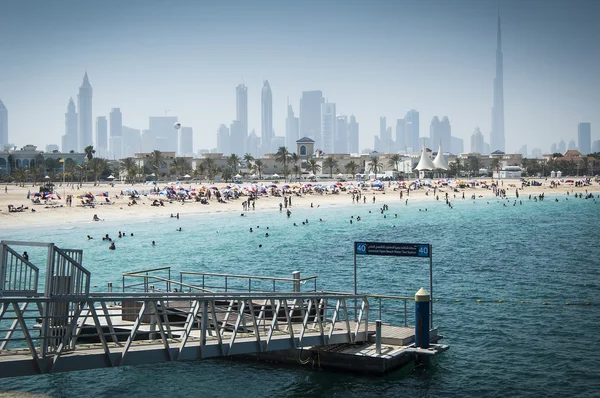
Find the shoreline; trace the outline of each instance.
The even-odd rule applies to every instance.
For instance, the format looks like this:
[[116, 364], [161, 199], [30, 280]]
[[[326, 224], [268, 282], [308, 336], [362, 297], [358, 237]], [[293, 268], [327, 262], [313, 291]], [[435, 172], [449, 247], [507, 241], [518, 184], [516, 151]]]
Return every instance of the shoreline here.
[[[279, 204], [285, 200], [280, 196], [259, 196], [254, 210], [243, 210], [242, 203], [246, 196], [220, 203], [213, 199], [206, 205], [189, 199], [184, 202], [164, 200], [164, 206], [151, 206], [152, 201], [159, 197], [139, 195], [138, 204], [129, 206], [130, 196], [120, 196], [125, 189], [149, 190], [150, 186], [141, 184], [135, 185], [98, 185], [94, 187], [92, 182], [78, 190], [71, 187], [58, 187], [56, 191], [62, 199], [55, 201], [54, 207], [34, 204], [27, 197], [28, 192], [39, 192], [39, 186], [18, 187], [10, 184], [6, 191], [0, 184], [0, 222], [4, 228], [15, 229], [53, 225], [69, 225], [77, 223], [93, 223], [93, 217], [96, 213], [101, 220], [112, 221], [124, 221], [150, 219], [157, 217], [169, 217], [178, 213], [185, 217], [202, 214], [229, 213], [234, 212], [247, 213], [279, 210]], [[515, 191], [518, 189], [520, 199], [543, 194], [548, 197], [566, 196], [567, 192], [581, 194], [591, 193], [595, 196], [600, 195], [600, 184], [594, 182], [588, 186], [561, 185], [556, 188], [549, 188], [550, 181], [544, 181], [546, 185], [525, 187], [521, 190], [521, 181], [517, 179], [502, 180], [507, 199], [516, 199]], [[404, 188], [402, 200], [398, 190], [393, 191], [394, 186], [386, 185], [384, 191], [366, 189], [361, 194], [367, 198], [366, 203], [371, 205], [374, 194], [377, 204], [403, 203], [407, 198], [409, 204], [436, 201], [432, 191], [427, 195], [427, 187], [411, 191], [408, 197]], [[292, 209], [316, 207], [326, 208], [352, 204], [351, 192], [341, 191], [337, 194], [308, 193], [301, 196], [292, 195]], [[497, 198], [491, 189], [479, 186], [472, 188], [458, 188], [460, 192], [454, 192], [452, 187], [442, 187], [442, 191], [437, 193], [443, 204], [447, 192], [450, 201], [461, 200], [463, 191], [467, 200], [472, 200], [471, 195], [476, 194], [476, 200]], [[82, 206], [75, 196], [86, 192], [98, 193], [107, 191], [112, 204], [100, 204], [105, 198], [99, 197], [94, 208]], [[8, 205], [28, 207], [22, 212], [8, 212]], [[72, 207], [66, 206], [66, 195], [74, 195]], [[202, 184], [186, 185], [186, 187], [196, 188]], [[482, 179], [478, 181], [491, 181], [488, 179]], [[217, 186], [225, 186], [223, 182]]]

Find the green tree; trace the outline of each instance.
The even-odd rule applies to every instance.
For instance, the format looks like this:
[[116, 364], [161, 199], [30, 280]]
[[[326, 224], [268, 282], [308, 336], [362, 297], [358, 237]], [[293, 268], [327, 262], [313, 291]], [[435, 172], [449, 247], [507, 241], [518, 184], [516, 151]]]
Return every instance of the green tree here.
[[250, 153], [246, 153], [243, 157], [245, 164], [245, 166], [246, 168], [251, 170], [253, 164], [254, 158]]
[[138, 166], [134, 158], [128, 157], [121, 160], [119, 165], [119, 169], [122, 174], [126, 174], [127, 178], [127, 182], [134, 184], [133, 183], [135, 182], [138, 170]]
[[221, 177], [225, 180], [226, 183], [233, 179], [234, 174], [232, 173], [234, 172], [232, 168], [229, 166], [228, 166], [224, 168], [221, 173]]
[[331, 156], [326, 158], [325, 158], [323, 162], [323, 167], [329, 169], [329, 174], [330, 178], [332, 178], [333, 170], [338, 165], [338, 161], [332, 157]]
[[471, 157], [469, 160], [469, 169], [473, 175], [477, 176], [479, 173], [480, 166], [480, 162], [478, 157]]
[[172, 162], [171, 165], [177, 176], [182, 176], [186, 174], [190, 169], [190, 167], [186, 159], [182, 157], [175, 157]]
[[89, 161], [89, 167], [91, 171], [94, 176], [94, 186], [98, 185], [98, 180], [99, 176], [103, 173], [106, 167], [107, 163], [105, 159], [101, 158], [93, 158], [93, 159]]
[[216, 176], [219, 171], [219, 169], [217, 166], [215, 159], [208, 157], [202, 160], [202, 161], [206, 175], [209, 180], [214, 182], [214, 180]]
[[377, 176], [378, 172], [382, 170], [383, 166], [382, 162], [381, 161], [378, 157], [374, 156], [372, 156], [369, 161], [368, 164], [369, 168], [375, 175], [375, 179], [377, 179]]
[[227, 159], [227, 164], [232, 170], [234, 174], [236, 174], [241, 163], [241, 159], [238, 155], [234, 154], [231, 154]]
[[490, 162], [490, 169], [492, 170], [496, 170], [496, 171], [499, 177], [499, 172], [501, 168], [501, 163], [499, 158], [498, 157], [494, 157]]
[[158, 177], [158, 169], [162, 167], [166, 166], [164, 156], [161, 151], [157, 150], [154, 150], [149, 156], [149, 161], [148, 163], [153, 167], [154, 171]]
[[351, 174], [353, 178], [354, 177], [358, 171], [360, 167], [356, 162], [352, 161], [350, 161], [344, 166], [346, 173]]
[[399, 165], [402, 160], [402, 159], [401, 155], [397, 154], [393, 154], [388, 160], [388, 166], [393, 167], [395, 171], [399, 171]]
[[252, 167], [252, 170], [258, 175], [259, 179], [262, 179], [262, 173], [264, 170], [264, 164], [262, 160], [260, 159], [256, 159]]
[[307, 162], [306, 169], [312, 173], [316, 176], [321, 170], [321, 165], [319, 165], [315, 159], [309, 159]]
[[85, 155], [88, 161], [91, 161], [96, 151], [94, 149], [92, 145], [90, 145], [86, 147], [85, 146], [84, 151]]

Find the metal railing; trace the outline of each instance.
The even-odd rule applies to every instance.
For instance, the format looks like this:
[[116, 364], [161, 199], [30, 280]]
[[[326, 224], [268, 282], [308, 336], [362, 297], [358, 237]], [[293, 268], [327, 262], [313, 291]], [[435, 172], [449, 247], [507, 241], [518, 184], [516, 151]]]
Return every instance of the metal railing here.
[[[131, 291], [135, 291], [147, 293], [152, 290], [168, 292], [171, 291], [171, 283], [173, 282], [171, 279], [171, 267], [161, 267], [157, 268], [143, 270], [126, 273], [122, 275], [122, 292]], [[136, 283], [126, 284], [126, 280], [130, 278], [135, 279]], [[157, 284], [150, 284], [156, 280]], [[143, 279], [140, 283], [136, 281]]]
[[[193, 280], [186, 283], [207, 290], [221, 292], [264, 292], [293, 291], [300, 292], [303, 286], [307, 284], [313, 289], [304, 291], [317, 292], [317, 276], [313, 276], [301, 278], [298, 272], [294, 274], [298, 277], [275, 277], [244, 275], [212, 273], [188, 271], [180, 271], [180, 283], [183, 284], [184, 276], [188, 278], [192, 277]], [[287, 284], [292, 289], [278, 290], [278, 282], [280, 287], [282, 283]]]
[[3, 240], [0, 244], [0, 296], [35, 296], [38, 292], [38, 287], [39, 269], [20, 254], [14, 250], [8, 245]]
[[[0, 377], [126, 365], [185, 359], [195, 359], [323, 345], [368, 341], [369, 302], [367, 296], [340, 295], [324, 293], [231, 293], [227, 294], [172, 293], [152, 294], [91, 294], [83, 300], [69, 300], [66, 296], [23, 298], [0, 298]], [[39, 323], [52, 325], [55, 319], [64, 320], [63, 313], [59, 315], [43, 310], [59, 302], [66, 302], [70, 309], [67, 324], [61, 324], [63, 333], [57, 334], [51, 329], [39, 329]], [[347, 302], [356, 299], [362, 302], [355, 322]], [[11, 361], [28, 359], [27, 365], [11, 368]], [[118, 300], [122, 305], [113, 305]], [[3, 326], [12, 322], [10, 327]], [[68, 352], [75, 355], [63, 355]]]

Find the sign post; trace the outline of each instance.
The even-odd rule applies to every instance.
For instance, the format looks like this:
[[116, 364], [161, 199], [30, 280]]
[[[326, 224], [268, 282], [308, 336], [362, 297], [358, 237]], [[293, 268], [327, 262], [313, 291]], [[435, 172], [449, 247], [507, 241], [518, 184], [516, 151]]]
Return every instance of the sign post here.
[[[357, 296], [357, 255], [377, 255], [386, 256], [409, 257], [414, 257], [429, 258], [430, 267], [429, 278], [430, 283], [429, 292], [431, 300], [430, 311], [430, 327], [433, 328], [433, 292], [432, 285], [433, 281], [432, 270], [432, 245], [427, 243], [400, 243], [378, 242], [354, 242], [354, 295]], [[355, 297], [355, 318], [357, 315], [357, 303]]]

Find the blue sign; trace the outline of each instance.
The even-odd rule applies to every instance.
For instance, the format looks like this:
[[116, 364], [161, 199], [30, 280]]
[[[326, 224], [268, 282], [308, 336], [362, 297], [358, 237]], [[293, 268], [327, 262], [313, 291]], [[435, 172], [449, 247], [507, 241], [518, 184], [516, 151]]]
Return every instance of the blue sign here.
[[396, 256], [420, 257], [431, 258], [430, 244], [399, 243], [370, 242], [355, 242], [355, 255], [373, 255]]

